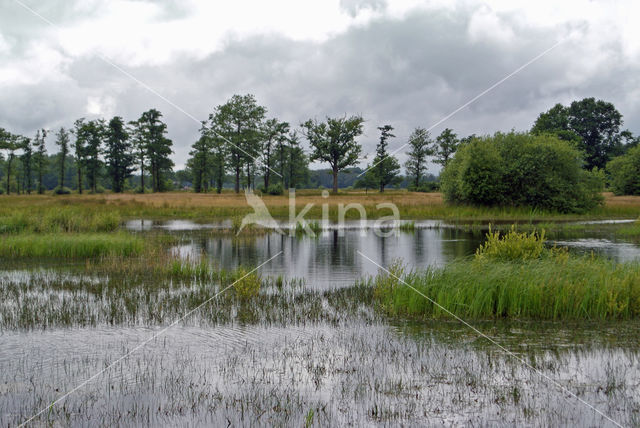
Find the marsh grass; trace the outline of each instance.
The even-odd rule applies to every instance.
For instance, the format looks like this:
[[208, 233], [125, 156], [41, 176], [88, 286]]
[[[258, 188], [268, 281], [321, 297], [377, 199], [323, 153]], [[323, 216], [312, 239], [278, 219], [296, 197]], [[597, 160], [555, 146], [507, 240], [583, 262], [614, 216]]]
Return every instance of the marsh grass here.
[[640, 317], [640, 263], [620, 263], [591, 256], [572, 257], [565, 249], [544, 247], [544, 233], [520, 233], [513, 230], [502, 236], [497, 232], [490, 232], [485, 243], [478, 249], [474, 259], [454, 262], [443, 268], [430, 268], [423, 272], [406, 273], [400, 262], [393, 263], [389, 270], [370, 280], [377, 303], [383, 311], [392, 316], [449, 317], [449, 312], [464, 318], [587, 319], [634, 319]]
[[51, 233], [43, 234], [28, 233], [17, 235], [5, 235], [0, 242], [0, 257], [11, 258], [90, 258], [102, 256], [112, 256], [119, 255], [125, 257], [141, 254], [145, 247], [145, 241], [140, 237], [125, 233], [114, 233], [58, 234]]
[[60, 207], [28, 207], [16, 209], [0, 209], [0, 233], [71, 233], [94, 232], [108, 232], [115, 231], [120, 226], [121, 220], [120, 213], [114, 210], [87, 209], [80, 206], [64, 206]]

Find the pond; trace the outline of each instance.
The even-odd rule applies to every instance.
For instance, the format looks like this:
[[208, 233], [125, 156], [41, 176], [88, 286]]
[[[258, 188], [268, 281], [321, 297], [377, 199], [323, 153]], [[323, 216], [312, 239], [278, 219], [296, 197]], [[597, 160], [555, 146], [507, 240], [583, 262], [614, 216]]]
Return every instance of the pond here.
[[[155, 222], [130, 222], [126, 227], [144, 235], [167, 230], [180, 240], [171, 250], [186, 257], [202, 253], [219, 267], [255, 266], [283, 252], [259, 270], [263, 277], [283, 276], [285, 280], [268, 282], [257, 301], [241, 302], [226, 294], [216, 297], [222, 286], [208, 280], [122, 277], [84, 273], [81, 266], [44, 264], [0, 271], [0, 426], [15, 426], [40, 412], [35, 425], [114, 426], [309, 426], [472, 425], [593, 426], [638, 425], [640, 418], [640, 322], [593, 322], [479, 321], [470, 323], [491, 341], [456, 320], [417, 322], [388, 319], [376, 311], [369, 286], [354, 281], [377, 272], [377, 267], [357, 254], [358, 250], [385, 266], [398, 257], [412, 269], [439, 266], [473, 255], [484, 233], [463, 231], [438, 222], [417, 222], [414, 231], [379, 236], [373, 224], [330, 227], [314, 238], [290, 236], [271, 232], [236, 237], [222, 231], [228, 224], [197, 224], [189, 221]], [[617, 239], [610, 229], [551, 235], [552, 241], [580, 253], [594, 252], [621, 261], [640, 258], [637, 245]]]

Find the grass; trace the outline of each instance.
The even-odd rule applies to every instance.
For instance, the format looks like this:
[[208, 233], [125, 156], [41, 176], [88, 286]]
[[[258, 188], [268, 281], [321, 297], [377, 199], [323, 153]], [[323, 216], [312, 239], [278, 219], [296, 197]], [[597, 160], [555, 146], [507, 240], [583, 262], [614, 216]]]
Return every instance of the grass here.
[[544, 248], [544, 233], [518, 233], [513, 230], [501, 237], [496, 231], [488, 234], [486, 243], [479, 248], [474, 259], [455, 262], [443, 268], [431, 268], [422, 273], [414, 272], [407, 273], [398, 261], [389, 268], [390, 273], [382, 273], [371, 280], [375, 298], [380, 308], [389, 315], [428, 318], [450, 317], [450, 312], [462, 318], [485, 319], [511, 318], [516, 319], [635, 319], [640, 317], [640, 263], [620, 263], [594, 257], [574, 257], [564, 250]]
[[[202, 220], [237, 218], [251, 212], [244, 195], [225, 192], [221, 194], [197, 194], [182, 192], [157, 194], [119, 194], [54, 196], [48, 195], [0, 195], [0, 231], [10, 232], [29, 231], [107, 231], [123, 219], [134, 218], [178, 218]], [[328, 204], [330, 219], [338, 219], [339, 204], [360, 203], [364, 207], [368, 218], [374, 219], [389, 215], [389, 209], [377, 209], [377, 203], [390, 202], [397, 205], [402, 219], [442, 219], [452, 222], [519, 222], [597, 219], [606, 218], [637, 218], [640, 211], [640, 197], [620, 197], [605, 193], [605, 205], [585, 215], [555, 213], [520, 207], [477, 207], [445, 204], [441, 194], [398, 191], [390, 191], [383, 194], [365, 194], [361, 192], [342, 192], [326, 199], [321, 197], [320, 190], [297, 191], [296, 204], [298, 212], [309, 203], [313, 204], [306, 218], [322, 218], [323, 204]], [[268, 196], [262, 198], [274, 218], [285, 219], [289, 217], [289, 200], [287, 196]], [[358, 210], [350, 209], [345, 214], [346, 219], [359, 219]]]
[[5, 235], [0, 242], [0, 257], [11, 258], [90, 258], [102, 256], [113, 256], [117, 255], [125, 257], [141, 254], [145, 247], [145, 241], [141, 238], [130, 234], [124, 233], [54, 234], [38, 234], [29, 233], [17, 235]]

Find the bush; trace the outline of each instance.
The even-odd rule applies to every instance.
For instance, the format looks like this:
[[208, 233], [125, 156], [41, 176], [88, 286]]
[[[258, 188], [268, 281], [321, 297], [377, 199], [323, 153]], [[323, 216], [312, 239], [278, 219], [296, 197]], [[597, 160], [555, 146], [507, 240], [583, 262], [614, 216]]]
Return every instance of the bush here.
[[71, 194], [71, 190], [69, 189], [70, 188], [57, 186], [58, 187], [54, 188], [53, 193], [57, 195], [66, 195]]
[[261, 286], [261, 277], [256, 273], [250, 273], [244, 268], [240, 267], [234, 272], [233, 279], [234, 281], [233, 286], [236, 296], [242, 300], [248, 300], [258, 296]]
[[441, 188], [447, 201], [457, 203], [468, 203], [476, 205], [498, 205], [525, 206], [560, 212], [584, 212], [594, 208], [602, 203], [603, 176], [601, 171], [586, 172], [582, 167], [583, 162], [580, 152], [569, 143], [551, 135], [535, 135], [511, 132], [507, 134], [497, 133], [493, 137], [476, 138], [461, 147], [441, 174]]
[[518, 233], [513, 226], [509, 232], [501, 237], [499, 232], [492, 232], [490, 228], [487, 239], [476, 251], [475, 258], [477, 260], [516, 261], [524, 261], [538, 259], [542, 256], [545, 250], [544, 244], [545, 238], [545, 234], [543, 230], [539, 235], [535, 232], [528, 233]]
[[608, 163], [606, 168], [610, 178], [609, 184], [612, 191], [617, 195], [640, 195], [640, 145], [630, 149], [627, 154], [614, 158]]
[[408, 187], [408, 190], [412, 192], [425, 192], [423, 193], [437, 192], [440, 188], [439, 182], [433, 181], [430, 181], [423, 183], [419, 186], [416, 186], [412, 185]]
[[267, 188], [267, 193], [271, 195], [282, 195], [284, 191], [283, 188], [283, 186], [279, 183], [277, 184], [273, 184], [269, 185], [268, 190]]

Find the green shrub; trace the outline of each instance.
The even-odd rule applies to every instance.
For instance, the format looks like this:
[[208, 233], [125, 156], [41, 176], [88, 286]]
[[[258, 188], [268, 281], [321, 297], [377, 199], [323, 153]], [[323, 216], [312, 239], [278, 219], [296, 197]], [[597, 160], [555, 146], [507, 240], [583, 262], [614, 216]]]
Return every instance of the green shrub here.
[[606, 169], [609, 176], [609, 182], [611, 190], [617, 195], [640, 195], [640, 145], [630, 149], [627, 154], [615, 158], [608, 162]]
[[53, 191], [54, 194], [59, 195], [66, 195], [71, 194], [71, 189], [64, 187], [57, 186]]
[[588, 172], [583, 169], [581, 155], [569, 142], [563, 141], [552, 135], [536, 135], [512, 132], [507, 134], [497, 133], [491, 137], [476, 138], [461, 147], [443, 171], [440, 178], [441, 188], [447, 201], [455, 203], [465, 203], [480, 205], [524, 206], [560, 212], [583, 212], [593, 209], [603, 202], [602, 196], [603, 176], [601, 171]]
[[284, 192], [283, 186], [280, 183], [268, 185], [267, 193], [271, 195], [282, 195]]
[[420, 186], [416, 186], [412, 185], [408, 187], [408, 190], [412, 192], [423, 192], [425, 193], [436, 192], [440, 189], [440, 185], [439, 182], [435, 181], [428, 181], [424, 183], [423, 182]]
[[233, 286], [236, 296], [242, 300], [248, 300], [257, 297], [260, 291], [261, 285], [261, 278], [256, 272], [250, 273], [244, 268], [240, 267], [234, 272], [233, 279]]
[[535, 259], [539, 259], [545, 250], [544, 242], [545, 240], [545, 234], [544, 230], [539, 234], [535, 232], [528, 233], [517, 233], [514, 227], [506, 234], [501, 236], [498, 231], [494, 232], [490, 230], [486, 237], [486, 241], [478, 248], [475, 254], [475, 260], [522, 261]]

